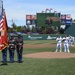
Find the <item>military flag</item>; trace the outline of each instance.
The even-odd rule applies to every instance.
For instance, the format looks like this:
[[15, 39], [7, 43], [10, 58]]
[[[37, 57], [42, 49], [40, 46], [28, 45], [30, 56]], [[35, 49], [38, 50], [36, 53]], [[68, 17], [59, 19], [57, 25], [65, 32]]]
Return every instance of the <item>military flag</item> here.
[[5, 11], [3, 8], [3, 2], [4, 1], [0, 0], [0, 51], [1, 51], [8, 46], [8, 36], [7, 32], [8, 28], [7, 23]]

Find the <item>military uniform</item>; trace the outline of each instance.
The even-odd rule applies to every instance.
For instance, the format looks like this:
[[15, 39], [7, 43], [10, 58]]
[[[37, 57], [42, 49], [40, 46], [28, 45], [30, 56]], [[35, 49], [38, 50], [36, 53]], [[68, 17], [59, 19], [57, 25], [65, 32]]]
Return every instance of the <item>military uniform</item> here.
[[13, 63], [14, 61], [14, 52], [16, 47], [16, 43], [14, 39], [14, 37], [11, 37], [8, 42], [9, 46], [8, 48], [9, 52], [9, 54], [10, 62]]
[[17, 44], [17, 50], [18, 62], [22, 62], [22, 58], [23, 48], [23, 37], [20, 35], [19, 34], [16, 42]]
[[7, 62], [7, 46], [6, 48], [2, 50], [2, 62], [5, 63]]

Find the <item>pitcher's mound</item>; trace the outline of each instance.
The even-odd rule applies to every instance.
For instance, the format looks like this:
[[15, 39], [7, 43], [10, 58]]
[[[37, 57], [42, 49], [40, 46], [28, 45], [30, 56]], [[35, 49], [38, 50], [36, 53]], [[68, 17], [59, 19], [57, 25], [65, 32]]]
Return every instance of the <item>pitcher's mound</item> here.
[[39, 52], [41, 53], [28, 54], [23, 55], [23, 57], [32, 58], [75, 58], [75, 54], [71, 53], [59, 52]]

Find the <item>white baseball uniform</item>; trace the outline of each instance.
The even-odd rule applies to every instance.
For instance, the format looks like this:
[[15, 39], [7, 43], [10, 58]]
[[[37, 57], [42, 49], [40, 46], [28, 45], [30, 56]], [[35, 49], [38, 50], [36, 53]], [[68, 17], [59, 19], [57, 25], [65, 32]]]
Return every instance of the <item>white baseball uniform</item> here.
[[68, 52], [69, 53], [70, 52], [69, 47], [69, 38], [67, 37], [65, 37], [63, 38], [64, 42], [64, 52]]
[[62, 51], [62, 39], [63, 38], [59, 37], [56, 39], [57, 43], [56, 47], [56, 51], [57, 53], [59, 48], [61, 53]]
[[69, 40], [69, 46], [71, 46], [72, 37], [70, 35]]

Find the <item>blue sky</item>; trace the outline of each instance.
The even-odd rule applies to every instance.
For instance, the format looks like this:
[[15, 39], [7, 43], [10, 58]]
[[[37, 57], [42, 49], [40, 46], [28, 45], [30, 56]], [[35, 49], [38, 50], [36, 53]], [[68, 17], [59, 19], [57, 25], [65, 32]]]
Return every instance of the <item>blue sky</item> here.
[[74, 20], [75, 16], [75, 0], [3, 0], [3, 5], [6, 12], [7, 19], [8, 25], [9, 26], [11, 26], [12, 22], [11, 20], [13, 19], [13, 21], [14, 21], [16, 25], [20, 26], [21, 25], [26, 25], [26, 14], [33, 14], [34, 15], [38, 12], [45, 11], [46, 8], [50, 8], [48, 9], [53, 8], [52, 12], [57, 11], [57, 12], [61, 12], [61, 14], [71, 14], [71, 16]]

